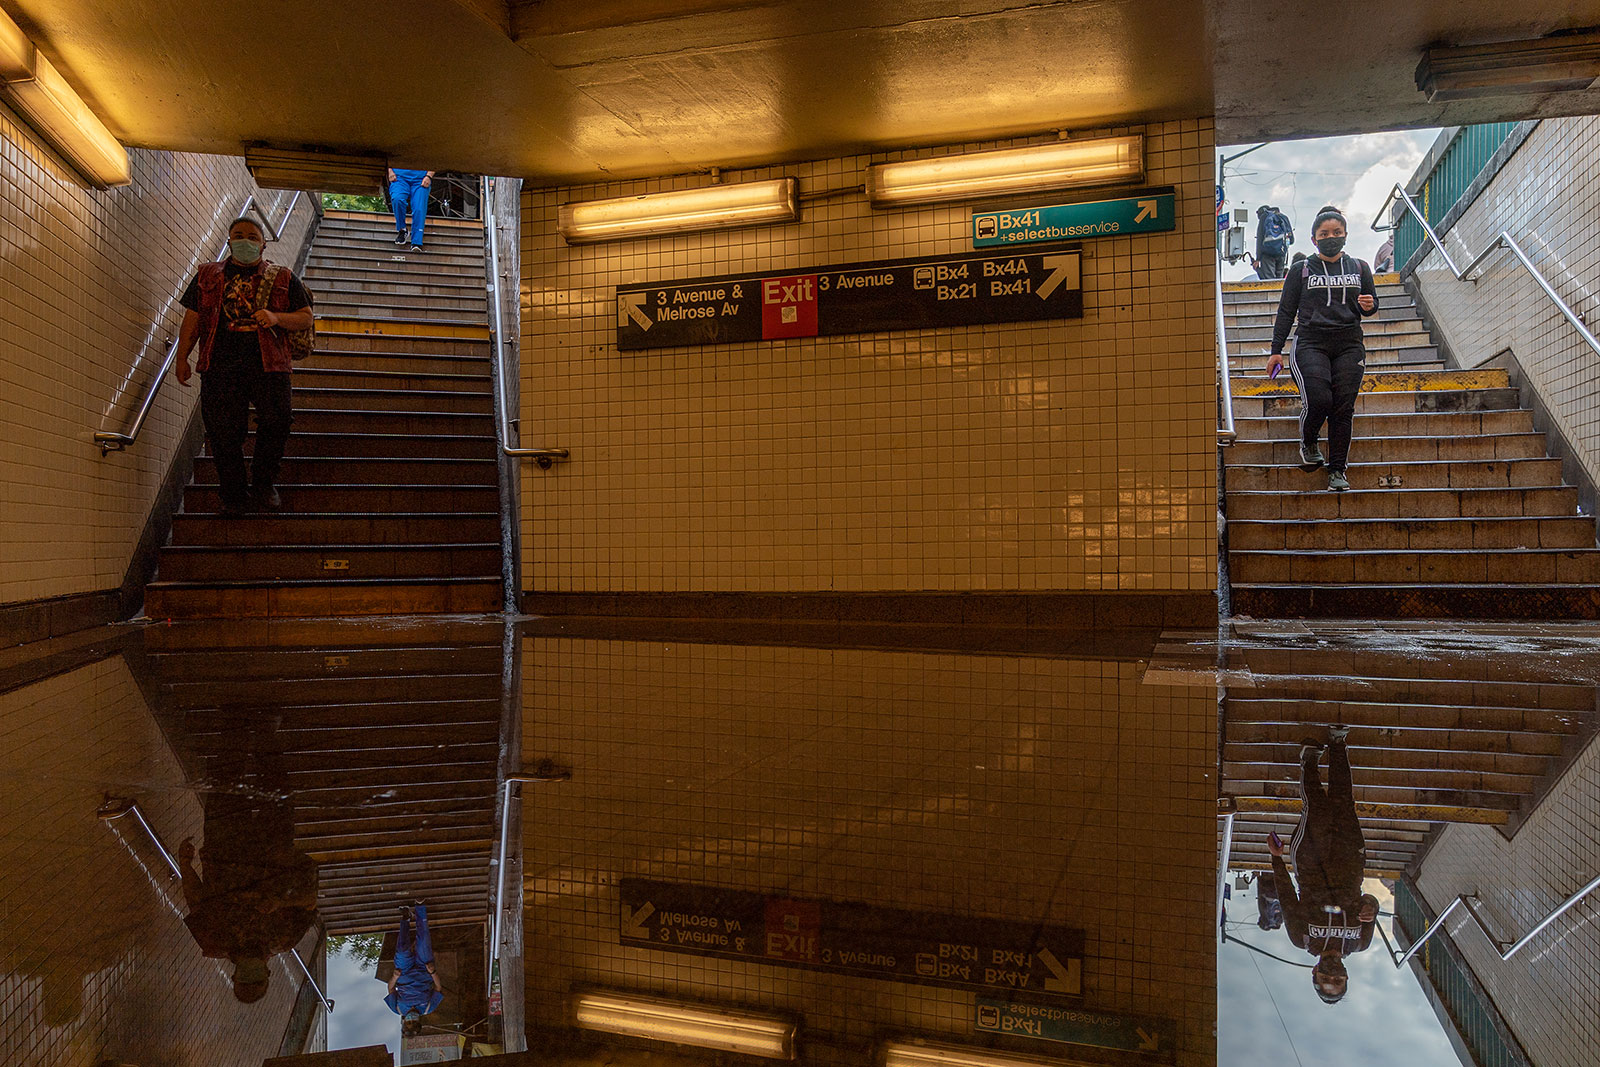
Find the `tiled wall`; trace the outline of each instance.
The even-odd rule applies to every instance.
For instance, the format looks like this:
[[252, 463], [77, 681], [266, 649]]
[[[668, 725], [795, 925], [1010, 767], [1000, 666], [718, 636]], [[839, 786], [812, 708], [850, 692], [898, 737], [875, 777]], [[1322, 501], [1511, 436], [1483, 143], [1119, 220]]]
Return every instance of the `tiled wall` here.
[[[1593, 329], [1600, 325], [1600, 116], [1543, 120], [1443, 239], [1458, 266], [1464, 266], [1507, 229], [1560, 294]], [[1438, 329], [1462, 366], [1478, 366], [1510, 348], [1591, 478], [1600, 481], [1600, 357], [1587, 345], [1508, 250], [1497, 251], [1474, 282], [1457, 282], [1435, 250], [1414, 275]]]
[[[1425, 858], [1418, 884], [1436, 915], [1460, 893], [1478, 893], [1486, 917], [1502, 939], [1513, 940], [1530, 930], [1556, 906], [1600, 872], [1600, 745], [1591, 744], [1510, 842], [1491, 826], [1449, 826]], [[1448, 923], [1448, 931], [1534, 1063], [1544, 1067], [1589, 1067], [1600, 1041], [1600, 899], [1591, 894], [1508, 961], [1501, 961], [1471, 919], [1457, 912]]]
[[524, 192], [521, 443], [571, 448], [573, 457], [547, 472], [524, 464], [522, 509], [523, 587], [545, 592], [1210, 590], [1215, 587], [1215, 389], [1212, 123], [1200, 120], [1146, 126], [1148, 183], [1178, 187], [1179, 227], [1175, 233], [1086, 241], [1083, 265], [1084, 319], [626, 352], [616, 349], [616, 285], [970, 251], [970, 205], [875, 212], [858, 192], [867, 165], [936, 151], [857, 156], [726, 175], [729, 182], [795, 175], [806, 193], [844, 191], [805, 203], [798, 225], [568, 248], [554, 229], [563, 202], [698, 186], [704, 176]]
[[[182, 316], [175, 300], [201, 258], [214, 258], [246, 197], [257, 190], [239, 158], [132, 151], [134, 185], [110, 191], [88, 189], [13, 113], [0, 104], [0, 546], [0, 604], [119, 587], [198, 391], [167, 382], [134, 449], [102, 459], [91, 437], [98, 430], [126, 428]], [[297, 251], [312, 214], [304, 197], [282, 247]], [[291, 193], [266, 193], [262, 201], [275, 221], [281, 218]], [[270, 258], [294, 260], [269, 248]]]
[[268, 995], [254, 1005], [240, 1005], [231, 993], [230, 968], [202, 956], [184, 924], [182, 894], [129, 816], [108, 825], [95, 816], [105, 788], [135, 798], [171, 848], [187, 836], [201, 837], [202, 815], [122, 659], [109, 659], [0, 696], [0, 816], [6, 823], [0, 853], [0, 1064], [90, 1067], [108, 1059], [116, 1063], [212, 1066], [219, 1063], [256, 1063], [277, 1053], [299, 984], [278, 961], [273, 966]]
[[523, 810], [527, 1006], [530, 1026], [559, 1024], [570, 986], [591, 984], [797, 1012], [814, 1038], [807, 1059], [837, 1063], [884, 1029], [969, 1040], [974, 1037], [974, 992], [620, 946], [618, 878], [636, 877], [1086, 930], [1086, 1007], [1175, 1018], [1181, 1037], [1180, 1065], [1215, 1063], [1215, 977], [1212, 889], [1215, 876], [1215, 691], [1141, 686], [1133, 662], [529, 637], [524, 644], [523, 761], [549, 757], [572, 767], [571, 782], [525, 786]]

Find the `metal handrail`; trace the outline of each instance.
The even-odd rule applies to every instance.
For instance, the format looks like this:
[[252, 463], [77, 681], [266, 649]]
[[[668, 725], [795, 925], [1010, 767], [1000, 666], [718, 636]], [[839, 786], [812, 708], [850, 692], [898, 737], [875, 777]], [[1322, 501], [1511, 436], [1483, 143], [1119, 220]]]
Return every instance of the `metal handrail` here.
[[1221, 423], [1217, 429], [1217, 441], [1220, 447], [1230, 445], [1236, 441], [1235, 419], [1232, 401], [1231, 380], [1220, 264], [1219, 260], [1215, 288], [1216, 312], [1216, 334], [1218, 350], [1218, 362], [1222, 409]]
[[548, 470], [556, 459], [564, 459], [570, 456], [569, 449], [553, 447], [512, 447], [513, 421], [510, 416], [510, 394], [505, 379], [505, 348], [507, 341], [504, 331], [502, 303], [500, 293], [500, 274], [497, 236], [494, 230], [490, 202], [492, 178], [485, 174], [482, 178], [482, 212], [489, 251], [489, 275], [486, 288], [491, 309], [495, 371], [501, 399], [499, 415], [502, 451], [509, 456], [534, 458], [541, 468]]
[[[165, 340], [166, 350], [160, 369], [150, 384], [131, 426], [127, 432], [96, 431], [93, 437], [94, 443], [101, 451], [103, 457], [112, 451], [122, 451], [135, 443], [150, 412], [161, 387], [175, 362], [178, 338], [169, 334]], [[275, 227], [252, 193], [239, 213], [241, 217], [253, 213], [260, 218], [271, 241], [278, 241], [302, 195], [302, 191], [296, 191], [290, 201], [282, 222]], [[178, 298], [174, 296], [162, 310], [140, 350], [140, 355], [148, 348], [159, 325]], [[228, 250], [225, 242], [217, 257]]]
[[[145, 817], [137, 802], [131, 799], [108, 798], [97, 813], [101, 821], [109, 823], [126, 815], [132, 813], [166, 862], [173, 878], [182, 881], [182, 872], [177, 862]], [[335, 1002], [326, 996], [295, 946], [288, 950], [298, 964], [326, 1012], [333, 1013]]]
[[570, 780], [571, 772], [557, 767], [547, 761], [541, 761], [529, 772], [507, 776], [504, 781], [501, 802], [501, 821], [497, 859], [497, 883], [494, 901], [494, 916], [489, 964], [489, 974], [493, 974], [500, 955], [502, 922], [508, 847], [508, 838], [510, 807], [513, 786], [527, 782], [553, 782]]
[[1223, 821], [1223, 837], [1215, 898], [1215, 927], [1219, 940], [1222, 936], [1222, 925], [1225, 901], [1224, 894], [1227, 875], [1231, 857], [1231, 849], [1235, 816], [1235, 812], [1229, 811], [1218, 815]]
[[1478, 277], [1468, 277], [1498, 249], [1504, 248], [1510, 251], [1532, 276], [1535, 282], [1596, 354], [1600, 354], [1600, 342], [1534, 264], [1509, 231], [1503, 229], [1492, 243], [1475, 256], [1464, 268], [1458, 268], [1430, 223], [1401, 184], [1397, 183], [1388, 194], [1372, 224], [1372, 230], [1379, 232], [1393, 231], [1399, 224], [1379, 225], [1397, 196], [1417, 219], [1427, 238], [1438, 251], [1456, 280], [1477, 283]]

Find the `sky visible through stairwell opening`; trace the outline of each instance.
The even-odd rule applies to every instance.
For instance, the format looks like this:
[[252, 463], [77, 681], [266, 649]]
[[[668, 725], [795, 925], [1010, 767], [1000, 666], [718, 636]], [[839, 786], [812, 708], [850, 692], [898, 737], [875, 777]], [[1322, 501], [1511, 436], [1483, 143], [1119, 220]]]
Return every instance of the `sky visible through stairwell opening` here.
[[[1277, 142], [1227, 164], [1224, 183], [1228, 209], [1247, 208], [1246, 251], [1255, 254], [1256, 207], [1265, 204], [1278, 206], [1290, 219], [1296, 239], [1289, 252], [1314, 253], [1311, 225], [1319, 208], [1329, 203], [1342, 209], [1349, 223], [1348, 253], [1370, 263], [1387, 235], [1370, 229], [1377, 212], [1393, 184], [1407, 182], [1440, 132], [1436, 128], [1329, 138]], [[1244, 279], [1252, 270], [1247, 260], [1234, 265], [1223, 264], [1222, 277], [1225, 281]], [[1225, 146], [1217, 150], [1218, 159], [1250, 148], [1250, 144]]]

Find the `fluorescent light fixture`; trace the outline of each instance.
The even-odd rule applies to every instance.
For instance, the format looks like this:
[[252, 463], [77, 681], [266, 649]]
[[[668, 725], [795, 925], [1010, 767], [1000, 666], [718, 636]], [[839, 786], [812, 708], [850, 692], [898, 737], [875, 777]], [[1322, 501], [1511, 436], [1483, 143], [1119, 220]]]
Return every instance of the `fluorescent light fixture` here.
[[245, 147], [246, 166], [259, 186], [269, 189], [299, 189], [304, 191], [372, 195], [381, 192], [387, 163], [383, 156], [342, 154], [330, 151], [281, 149], [257, 144]]
[[998, 1049], [989, 1049], [913, 1039], [885, 1042], [880, 1047], [880, 1067], [1077, 1067], [1082, 1061], [1039, 1056]]
[[127, 151], [89, 108], [45, 56], [39, 54], [33, 44], [4, 12], [0, 12], [0, 77], [9, 96], [31, 126], [51, 142], [84, 176], [101, 188], [130, 184], [131, 172]]
[[761, 1015], [626, 993], [591, 991], [577, 994], [573, 1001], [574, 1021], [579, 1028], [625, 1036], [698, 1047], [770, 1059], [794, 1060], [797, 1025], [794, 1020], [776, 1015]]
[[798, 217], [797, 181], [792, 177], [709, 187], [560, 205], [557, 229], [569, 244], [592, 242], [793, 221]]
[[1588, 89], [1600, 75], [1600, 32], [1560, 33], [1537, 39], [1477, 45], [1432, 47], [1425, 50], [1415, 73], [1416, 84], [1430, 102], [1461, 100], [1500, 95], [1537, 94]]
[[1142, 134], [1050, 143], [1025, 148], [955, 155], [870, 166], [866, 181], [868, 198], [876, 206], [893, 206], [1018, 195], [1072, 187], [1139, 181], [1144, 177]]

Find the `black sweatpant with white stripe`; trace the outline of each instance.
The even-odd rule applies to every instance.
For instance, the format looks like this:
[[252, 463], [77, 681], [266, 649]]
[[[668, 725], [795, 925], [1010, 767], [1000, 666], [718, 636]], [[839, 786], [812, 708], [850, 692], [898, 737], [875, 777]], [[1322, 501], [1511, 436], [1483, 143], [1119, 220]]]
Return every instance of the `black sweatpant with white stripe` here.
[[1302, 398], [1300, 421], [1301, 441], [1309, 446], [1316, 446], [1325, 422], [1328, 430], [1327, 468], [1331, 471], [1345, 471], [1351, 442], [1354, 411], [1364, 373], [1365, 348], [1361, 334], [1358, 330], [1327, 335], [1307, 334], [1296, 338], [1290, 361], [1291, 370]]

